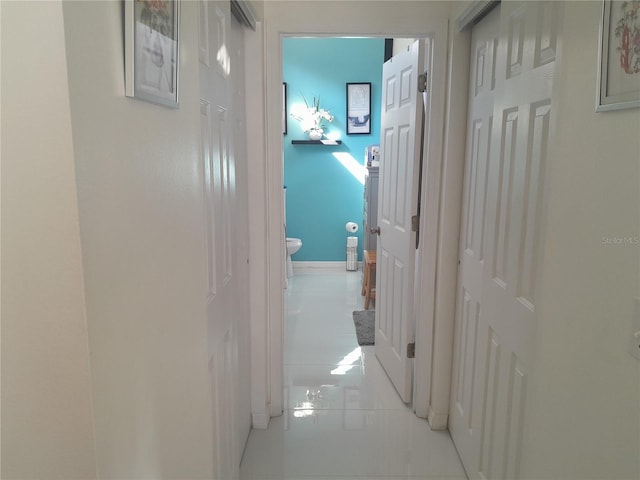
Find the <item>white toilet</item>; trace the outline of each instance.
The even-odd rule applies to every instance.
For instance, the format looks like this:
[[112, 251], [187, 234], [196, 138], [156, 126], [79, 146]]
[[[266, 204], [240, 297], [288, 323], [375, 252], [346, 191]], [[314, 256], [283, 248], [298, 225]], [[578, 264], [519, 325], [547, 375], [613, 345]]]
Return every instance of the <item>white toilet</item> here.
[[287, 277], [292, 277], [294, 273], [293, 274], [293, 269], [291, 255], [295, 253], [302, 247], [302, 243], [301, 239], [297, 238], [291, 238], [287, 237], [286, 240], [287, 260], [286, 258]]
[[[291, 256], [292, 255], [299, 251], [302, 246], [302, 240], [298, 238], [294, 238], [286, 237], [286, 220], [285, 221], [285, 227], [286, 249], [286, 265], [287, 277], [291, 277], [294, 275]], [[287, 190], [285, 185], [284, 190], [284, 195], [283, 199], [284, 209], [284, 218], [286, 219], [286, 194]], [[287, 286], [288, 284], [286, 281], [285, 283]]]

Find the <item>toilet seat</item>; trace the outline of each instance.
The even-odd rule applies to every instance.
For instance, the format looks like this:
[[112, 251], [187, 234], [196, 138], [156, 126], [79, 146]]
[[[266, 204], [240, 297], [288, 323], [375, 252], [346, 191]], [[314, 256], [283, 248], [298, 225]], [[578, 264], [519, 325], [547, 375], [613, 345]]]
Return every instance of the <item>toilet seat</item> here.
[[302, 245], [302, 243], [301, 239], [297, 238], [293, 238], [287, 237], [286, 240], [287, 245], [287, 249], [290, 254], [292, 254], [298, 251]]

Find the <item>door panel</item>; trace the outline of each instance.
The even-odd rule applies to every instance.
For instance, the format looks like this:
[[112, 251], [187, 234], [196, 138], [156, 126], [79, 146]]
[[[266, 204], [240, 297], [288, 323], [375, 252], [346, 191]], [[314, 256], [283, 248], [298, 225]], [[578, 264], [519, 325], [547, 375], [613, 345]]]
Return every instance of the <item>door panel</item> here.
[[[248, 379], [247, 365], [239, 360], [241, 342], [241, 335], [248, 335], [248, 329], [241, 323], [247, 321], [248, 312], [243, 306], [246, 302], [237, 295], [246, 285], [246, 270], [242, 267], [243, 257], [240, 251], [240, 243], [233, 242], [248, 214], [239, 208], [236, 169], [235, 135], [242, 135], [234, 124], [233, 87], [231, 83], [231, 17], [229, 3], [200, 1], [199, 6], [199, 50], [201, 153], [203, 183], [205, 247], [207, 251], [205, 300], [208, 326], [208, 346], [214, 440], [214, 478], [231, 479], [239, 477], [239, 465], [247, 428], [248, 410], [243, 418], [236, 409], [247, 408], [248, 389], [242, 387], [240, 381]], [[241, 391], [247, 398], [240, 398]]]
[[407, 344], [413, 339], [413, 294], [415, 259], [415, 233], [411, 229], [411, 216], [417, 214], [419, 169], [419, 157], [421, 153], [422, 109], [421, 95], [418, 91], [418, 75], [423, 72], [424, 47], [417, 41], [409, 49], [386, 62], [383, 68], [383, 99], [380, 177], [382, 181], [379, 197], [378, 224], [381, 234], [377, 245], [376, 340], [376, 354], [403, 400], [409, 403], [411, 396], [411, 364], [407, 356]]
[[[468, 119], [462, 226], [460, 241], [460, 263], [458, 281], [454, 366], [449, 427], [462, 459], [478, 459], [479, 455], [482, 408], [481, 398], [483, 390], [484, 364], [478, 360], [484, 357], [488, 344], [486, 329], [481, 324], [484, 314], [482, 306], [483, 273], [487, 254], [486, 233], [488, 167], [491, 154], [491, 143], [496, 67], [495, 57], [497, 49], [500, 9], [496, 7], [473, 31], [472, 37]], [[463, 461], [469, 473], [476, 465], [469, 468], [468, 461]]]
[[236, 18], [232, 15], [230, 33], [233, 47], [232, 52], [230, 76], [233, 94], [232, 112], [233, 128], [234, 176], [231, 181], [235, 189], [233, 233], [235, 239], [233, 243], [235, 268], [238, 288], [236, 290], [236, 329], [238, 340], [233, 353], [238, 363], [236, 382], [238, 387], [235, 406], [237, 435], [236, 453], [235, 458], [240, 460], [251, 429], [251, 385], [250, 356], [246, 353], [250, 351], [250, 314], [247, 293], [249, 282], [249, 232], [248, 209], [248, 168], [245, 97], [245, 72], [244, 65], [245, 59], [244, 28]]
[[[461, 242], [454, 373], [454, 390], [451, 420], [452, 434], [470, 478], [518, 478], [527, 382], [534, 360], [536, 285], [545, 191], [544, 187], [545, 165], [551, 109], [551, 93], [555, 55], [557, 6], [552, 2], [502, 2], [501, 6], [474, 28], [472, 48], [476, 54], [472, 57], [467, 160], [465, 179], [464, 227]], [[495, 88], [484, 104], [477, 100], [476, 87], [485, 83], [477, 78], [486, 66], [478, 67], [486, 39], [499, 33], [493, 63]], [[492, 127], [485, 130], [489, 142], [487, 162], [475, 153], [482, 141], [482, 126], [490, 110]]]

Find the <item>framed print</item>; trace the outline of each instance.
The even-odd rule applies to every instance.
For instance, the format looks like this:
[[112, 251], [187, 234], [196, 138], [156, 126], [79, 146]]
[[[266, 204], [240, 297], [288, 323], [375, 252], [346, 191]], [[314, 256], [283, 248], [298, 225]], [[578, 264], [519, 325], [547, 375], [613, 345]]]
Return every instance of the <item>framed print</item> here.
[[173, 108], [178, 108], [179, 52], [179, 0], [125, 0], [125, 95]]
[[638, 44], [640, 37], [640, 0], [632, 0], [620, 1], [604, 0], [600, 28], [599, 70], [596, 106], [598, 112], [631, 108], [640, 106], [640, 48]]
[[347, 83], [346, 87], [347, 133], [348, 135], [357, 134], [371, 134], [371, 83]]
[[287, 83], [283, 81], [282, 92], [283, 103], [282, 108], [282, 129], [283, 135], [287, 135]]

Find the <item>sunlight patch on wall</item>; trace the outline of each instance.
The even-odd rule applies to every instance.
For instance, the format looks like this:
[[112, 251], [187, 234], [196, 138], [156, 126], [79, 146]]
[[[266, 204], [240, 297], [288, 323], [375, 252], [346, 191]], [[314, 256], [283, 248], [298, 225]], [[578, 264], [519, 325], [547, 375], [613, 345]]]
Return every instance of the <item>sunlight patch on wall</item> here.
[[365, 177], [366, 167], [355, 160], [351, 154], [344, 152], [336, 152], [332, 155], [344, 166], [347, 171], [352, 174], [355, 179], [362, 185], [364, 185]]

